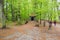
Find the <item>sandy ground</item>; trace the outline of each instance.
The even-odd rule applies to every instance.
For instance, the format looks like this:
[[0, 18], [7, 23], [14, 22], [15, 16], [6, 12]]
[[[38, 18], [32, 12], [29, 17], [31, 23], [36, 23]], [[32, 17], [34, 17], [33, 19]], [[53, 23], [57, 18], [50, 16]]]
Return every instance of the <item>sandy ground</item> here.
[[0, 29], [0, 40], [60, 40], [60, 26], [59, 28], [60, 24], [57, 24], [55, 27], [53, 23], [52, 27], [53, 26], [51, 30], [48, 30], [48, 23], [46, 21], [46, 27], [43, 27], [43, 24], [40, 25], [40, 27], [36, 27], [35, 24], [37, 24], [33, 21], [30, 22], [24, 25], [19, 26], [15, 26], [9, 29]]

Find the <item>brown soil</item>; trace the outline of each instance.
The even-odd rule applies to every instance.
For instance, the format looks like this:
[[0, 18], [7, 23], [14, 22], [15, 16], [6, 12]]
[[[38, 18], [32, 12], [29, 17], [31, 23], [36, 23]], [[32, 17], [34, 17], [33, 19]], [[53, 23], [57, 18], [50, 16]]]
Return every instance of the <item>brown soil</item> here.
[[[19, 32], [23, 34], [27, 34], [26, 30], [32, 30], [35, 26], [36, 23], [32, 21], [33, 22], [28, 22], [30, 23], [26, 24], [19, 26], [21, 25], [17, 26], [10, 26], [13, 28], [7, 29], [0, 29], [0, 40], [5, 40], [4, 37], [6, 37], [15, 33], [15, 32]], [[59, 36], [60, 32], [60, 27], [52, 27], [52, 29], [50, 30], [48, 30], [48, 26], [44, 27], [43, 27], [41, 23], [40, 27], [36, 27], [39, 28], [39, 32], [40, 32], [42, 36], [41, 37], [42, 39], [40, 40], [47, 40], [49, 38], [45, 36], [47, 36], [47, 35], [51, 38], [54, 38], [52, 39], [57, 38], [55, 39], [60, 40], [60, 34]], [[15, 35], [14, 37], [10, 39], [6, 39], [9, 40], [13, 40], [17, 37]], [[55, 34], [57, 35], [53, 36], [50, 37], [50, 34], [53, 35], [51, 34]], [[36, 40], [35, 38], [34, 40]], [[47, 25], [47, 24], [46, 23], [46, 25]], [[49, 35], [48, 35], [48, 34], [49, 34]]]

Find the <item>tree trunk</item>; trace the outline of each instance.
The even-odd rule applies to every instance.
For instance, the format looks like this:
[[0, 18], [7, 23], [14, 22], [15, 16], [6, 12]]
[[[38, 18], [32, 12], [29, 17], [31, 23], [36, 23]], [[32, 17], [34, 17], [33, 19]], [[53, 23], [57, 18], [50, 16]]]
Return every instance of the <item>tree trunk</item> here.
[[56, 26], [56, 21], [54, 21], [54, 26]]
[[6, 27], [6, 18], [4, 14], [5, 14], [4, 11], [4, 0], [2, 0], [2, 28], [5, 29]]
[[47, 30], [50, 30], [52, 26], [52, 22], [50, 20], [49, 25], [49, 29]]
[[43, 26], [45, 27], [45, 22], [44, 20]]

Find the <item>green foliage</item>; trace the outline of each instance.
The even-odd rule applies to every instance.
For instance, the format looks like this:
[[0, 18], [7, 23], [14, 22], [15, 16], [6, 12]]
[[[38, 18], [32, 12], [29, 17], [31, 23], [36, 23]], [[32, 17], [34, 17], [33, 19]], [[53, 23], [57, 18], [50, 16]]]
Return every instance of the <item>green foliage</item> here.
[[17, 21], [18, 23], [22, 23], [23, 22], [24, 23], [29, 20], [30, 16], [30, 14], [34, 13], [36, 16], [36, 20], [43, 20], [41, 19], [46, 20], [50, 20], [54, 21], [54, 20], [58, 21], [59, 19], [58, 18], [58, 14], [57, 5], [58, 5], [56, 0], [51, 1], [53, 0], [4, 0], [4, 10], [6, 18], [8, 21]]

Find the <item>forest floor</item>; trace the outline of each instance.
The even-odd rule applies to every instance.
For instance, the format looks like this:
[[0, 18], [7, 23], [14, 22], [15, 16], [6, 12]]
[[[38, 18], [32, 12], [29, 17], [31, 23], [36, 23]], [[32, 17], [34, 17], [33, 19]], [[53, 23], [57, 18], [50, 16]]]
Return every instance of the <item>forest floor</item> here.
[[57, 26], [54, 26], [54, 24], [51, 30], [48, 30], [48, 25], [48, 23], [46, 23], [47, 26], [45, 27], [43, 27], [41, 23], [40, 27], [35, 26], [36, 23], [33, 21], [32, 21], [24, 25], [19, 26], [21, 25], [16, 26], [12, 27], [14, 26], [10, 26], [13, 28], [7, 29], [0, 29], [0, 40], [60, 40], [60, 26], [59, 28], [60, 24], [57, 24]]

